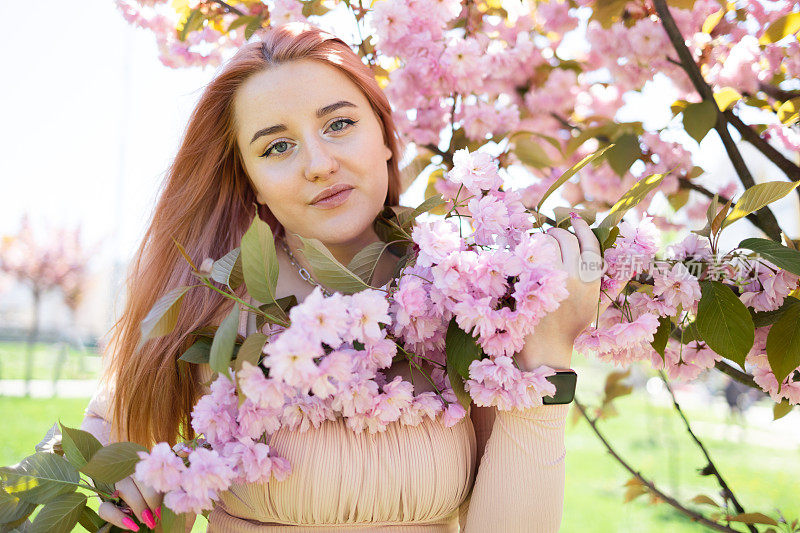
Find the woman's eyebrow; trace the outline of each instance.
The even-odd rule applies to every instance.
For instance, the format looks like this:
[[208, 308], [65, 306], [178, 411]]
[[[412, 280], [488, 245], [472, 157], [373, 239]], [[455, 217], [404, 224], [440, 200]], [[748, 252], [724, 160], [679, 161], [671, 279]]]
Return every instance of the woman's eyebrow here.
[[[357, 108], [356, 105], [348, 101], [342, 100], [323, 107], [316, 111], [316, 115], [319, 119], [343, 107], [352, 107]], [[257, 140], [260, 136], [270, 135], [284, 131], [288, 129], [284, 123], [261, 129], [255, 133], [251, 140], [251, 144]]]

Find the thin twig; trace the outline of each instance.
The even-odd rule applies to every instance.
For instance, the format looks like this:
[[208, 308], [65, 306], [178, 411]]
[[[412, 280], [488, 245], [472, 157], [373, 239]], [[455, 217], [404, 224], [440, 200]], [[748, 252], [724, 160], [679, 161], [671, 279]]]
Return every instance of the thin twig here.
[[[675, 409], [681, 417], [688, 432], [700, 449], [705, 457], [708, 465], [704, 471], [715, 476], [722, 490], [723, 498], [730, 499], [739, 514], [746, 512], [737, 499], [712, 460], [706, 448], [692, 430], [689, 422], [683, 411], [678, 403], [675, 395], [663, 371], [659, 369], [659, 374], [672, 400]], [[758, 533], [758, 530], [752, 525], [748, 524], [748, 529], [753, 533]]]
[[[693, 182], [685, 177], [679, 177], [678, 180], [680, 185], [684, 187], [698, 192], [712, 199], [716, 194], [721, 205], [725, 205], [730, 199], [720, 194], [714, 193], [701, 185]], [[751, 213], [745, 216], [749, 220], [757, 227], [759, 227], [760, 221], [754, 213]], [[731, 209], [736, 205], [732, 204]]]
[[654, 484], [645, 478], [637, 471], [632, 468], [613, 448], [608, 442], [598, 428], [595, 421], [589, 417], [584, 406], [575, 398], [574, 402], [581, 414], [588, 423], [595, 434], [615, 460], [621, 465], [640, 482], [653, 494], [677, 510], [691, 518], [693, 520], [718, 531], [729, 533], [741, 533], [732, 528], [713, 521], [694, 511], [683, 506], [681, 503], [657, 489]]
[[240, 16], [244, 16], [246, 14], [245, 13], [234, 7], [222, 0], [211, 0], [212, 2], [224, 7], [227, 11], [235, 14]]
[[[657, 13], [668, 36], [680, 59], [681, 65], [703, 100], [714, 103], [714, 109], [718, 109], [712, 90], [703, 77], [697, 64], [686, 46], [685, 41], [672, 16], [665, 0], [653, 0]], [[719, 135], [722, 141], [728, 156], [742, 183], [747, 189], [753, 186], [755, 182], [727, 128], [727, 120], [725, 114], [717, 112], [717, 119], [714, 127]], [[781, 229], [774, 215], [767, 206], [755, 212], [761, 223], [757, 226], [772, 240], [780, 241]]]

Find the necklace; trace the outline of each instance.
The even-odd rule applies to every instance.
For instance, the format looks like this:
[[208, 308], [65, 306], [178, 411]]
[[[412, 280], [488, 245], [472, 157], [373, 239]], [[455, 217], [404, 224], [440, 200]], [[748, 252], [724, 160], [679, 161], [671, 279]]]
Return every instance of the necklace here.
[[311, 285], [320, 287], [321, 290], [325, 296], [331, 296], [331, 292], [315, 280], [308, 270], [301, 266], [293, 254], [285, 239], [281, 238], [279, 240], [283, 249], [284, 250], [293, 266], [297, 269], [299, 274], [302, 279]]

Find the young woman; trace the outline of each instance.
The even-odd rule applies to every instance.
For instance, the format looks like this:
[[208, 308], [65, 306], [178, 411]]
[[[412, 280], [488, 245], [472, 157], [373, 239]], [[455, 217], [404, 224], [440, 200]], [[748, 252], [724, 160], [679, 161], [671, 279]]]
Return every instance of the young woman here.
[[[237, 245], [255, 215], [270, 223], [279, 241], [279, 297], [294, 294], [301, 300], [315, 288], [298, 270], [309, 265], [291, 251], [300, 248], [298, 235], [321, 240], [345, 265], [363, 247], [378, 240], [371, 223], [385, 205], [397, 205], [400, 189], [398, 164], [401, 152], [388, 101], [368, 69], [344, 42], [308, 24], [292, 24], [266, 31], [261, 41], [245, 45], [208, 85], [192, 115], [146, 233], [129, 272], [125, 311], [114, 327], [104, 388], [91, 401], [83, 427], [103, 441], [130, 440], [147, 445], [191, 437], [190, 413], [211, 374], [208, 367], [178, 363], [177, 357], [196, 340], [191, 332], [203, 326], [219, 324], [232, 307], [220, 296], [203, 288], [188, 291], [175, 331], [134, 351], [139, 338], [139, 324], [159, 297], [174, 287], [193, 283], [190, 269], [174, 245], [173, 238], [184, 245], [192, 258], [218, 258]], [[428, 418], [417, 427], [391, 423], [386, 432], [356, 434], [339, 419], [301, 433], [282, 429], [271, 435], [268, 445], [293, 465], [287, 481], [234, 486], [211, 513], [209, 530], [253, 532], [348, 530], [409, 532], [484, 531], [557, 531], [561, 519], [564, 483], [564, 423], [567, 405], [551, 405], [520, 411], [472, 407], [470, 415], [451, 428]], [[543, 365], [569, 369], [574, 338], [594, 317], [600, 282], [581, 282], [577, 270], [581, 252], [599, 252], [599, 244], [585, 222], [575, 221], [576, 235], [560, 228], [547, 231], [561, 246], [563, 265], [570, 273], [568, 299], [543, 320], [516, 360], [527, 370]], [[159, 515], [160, 495], [128, 478], [116, 484], [121, 496], [141, 522], [150, 526]], [[102, 504], [99, 515], [121, 527], [135, 530], [136, 524], [111, 503]], [[408, 365], [400, 364], [386, 372], [388, 380], [399, 374], [414, 384], [415, 394], [431, 389], [422, 376], [409, 374]], [[397, 258], [385, 254], [376, 272], [377, 283], [389, 282]], [[243, 312], [239, 333], [253, 332], [255, 325]]]

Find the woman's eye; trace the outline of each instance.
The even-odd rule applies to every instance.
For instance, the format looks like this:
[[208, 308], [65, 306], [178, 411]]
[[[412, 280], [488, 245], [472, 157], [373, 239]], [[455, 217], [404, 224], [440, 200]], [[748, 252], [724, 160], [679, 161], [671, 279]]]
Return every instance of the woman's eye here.
[[289, 143], [285, 141], [280, 141], [275, 143], [268, 148], [261, 157], [268, 157], [274, 149], [277, 154], [285, 153], [289, 147]]
[[336, 131], [341, 131], [346, 128], [346, 125], [354, 125], [357, 121], [349, 119], [337, 119], [330, 126], [331, 130]]

